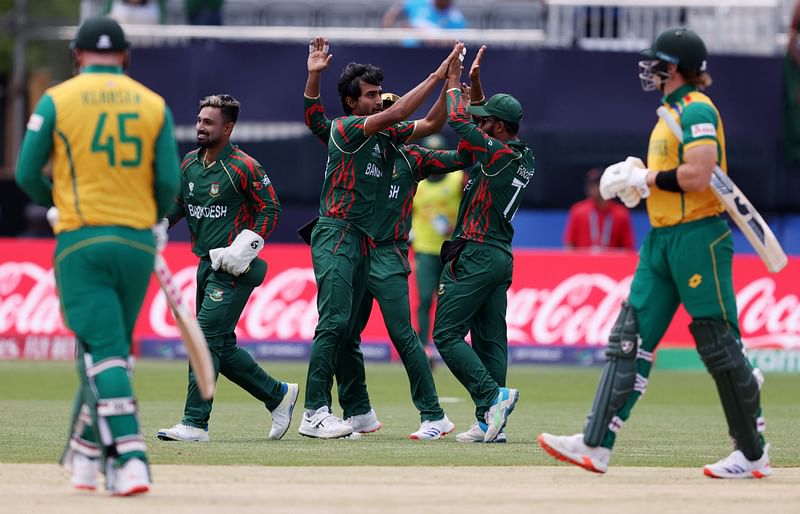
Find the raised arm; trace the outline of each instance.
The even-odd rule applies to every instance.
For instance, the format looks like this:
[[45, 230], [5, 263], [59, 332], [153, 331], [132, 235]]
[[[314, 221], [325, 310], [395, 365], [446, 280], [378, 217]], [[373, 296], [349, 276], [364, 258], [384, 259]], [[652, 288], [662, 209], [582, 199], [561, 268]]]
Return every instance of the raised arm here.
[[306, 125], [311, 131], [323, 144], [327, 146], [331, 126], [331, 122], [326, 116], [320, 97], [321, 72], [329, 66], [332, 56], [328, 51], [329, 47], [328, 40], [319, 36], [309, 42], [309, 53], [307, 62], [308, 76], [304, 94], [304, 118]]
[[446, 79], [448, 75], [448, 69], [453, 59], [457, 60], [464, 46], [460, 42], [455, 44], [452, 50], [435, 71], [419, 84], [400, 98], [396, 103], [386, 110], [368, 117], [365, 124], [364, 133], [368, 136], [374, 135], [391, 126], [407, 119], [416, 111], [426, 98], [436, 87], [439, 82]]
[[445, 94], [448, 84], [444, 83], [441, 93], [432, 107], [424, 119], [416, 120], [415, 129], [411, 139], [420, 139], [439, 132], [442, 128], [446, 120], [446, 105]]
[[469, 73], [470, 85], [470, 104], [480, 104], [485, 101], [485, 97], [480, 78], [480, 66], [483, 55], [487, 47], [483, 44], [478, 51], [471, 65]]

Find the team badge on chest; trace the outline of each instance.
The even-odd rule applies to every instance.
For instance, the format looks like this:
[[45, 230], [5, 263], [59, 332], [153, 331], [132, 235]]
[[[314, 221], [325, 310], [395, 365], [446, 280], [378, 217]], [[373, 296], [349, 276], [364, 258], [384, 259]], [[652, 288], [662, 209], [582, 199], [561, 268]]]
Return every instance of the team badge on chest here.
[[219, 196], [220, 192], [220, 186], [219, 182], [212, 182], [209, 190], [209, 194], [211, 197], [215, 197]]

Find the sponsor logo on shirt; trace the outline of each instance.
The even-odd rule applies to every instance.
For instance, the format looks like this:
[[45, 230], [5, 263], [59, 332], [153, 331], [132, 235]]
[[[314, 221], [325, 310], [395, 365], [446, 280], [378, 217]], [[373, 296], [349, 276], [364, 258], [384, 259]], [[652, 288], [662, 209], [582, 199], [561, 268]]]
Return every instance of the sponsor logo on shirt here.
[[698, 123], [700, 124], [695, 124], [690, 127], [691, 129], [692, 137], [696, 138], [701, 137], [716, 137], [716, 130], [715, 126], [711, 123]]
[[215, 197], [219, 196], [220, 192], [219, 187], [219, 182], [212, 182], [209, 190], [209, 194], [211, 197]]
[[208, 218], [209, 219], [216, 219], [224, 217], [227, 215], [227, 206], [223, 205], [200, 206], [198, 205], [188, 204], [187, 209], [190, 217], [198, 219]]

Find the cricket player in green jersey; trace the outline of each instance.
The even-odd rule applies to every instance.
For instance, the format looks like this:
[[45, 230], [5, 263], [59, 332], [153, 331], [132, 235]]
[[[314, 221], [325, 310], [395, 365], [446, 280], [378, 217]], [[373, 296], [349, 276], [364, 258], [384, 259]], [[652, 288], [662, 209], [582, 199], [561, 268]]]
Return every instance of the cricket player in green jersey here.
[[[375, 232], [375, 246], [370, 253], [370, 271], [367, 291], [358, 310], [355, 338], [359, 338], [369, 319], [374, 299], [378, 301], [390, 338], [404, 365], [410, 382], [412, 399], [420, 414], [422, 423], [419, 429], [408, 437], [415, 440], [435, 440], [451, 432], [454, 427], [439, 404], [431, 370], [419, 338], [411, 326], [408, 287], [409, 264], [408, 259], [408, 239], [414, 195], [418, 184], [433, 173], [445, 173], [462, 169], [464, 162], [456, 151], [431, 150], [414, 145], [401, 145], [397, 151], [388, 198], [382, 213], [377, 213], [378, 225]], [[368, 433], [381, 427], [370, 405], [362, 363], [338, 366], [336, 375], [340, 403], [346, 420], [357, 433]], [[305, 96], [306, 122], [314, 134], [327, 146], [332, 124], [326, 116], [320, 99]], [[309, 71], [324, 69], [329, 61], [324, 48], [315, 48], [313, 41], [308, 61]], [[391, 93], [382, 93], [383, 109], [390, 107], [399, 97]], [[314, 74], [307, 89], [312, 93], [319, 93], [318, 74]], [[444, 103], [436, 107], [444, 113]], [[360, 415], [352, 415], [353, 412], [367, 412]]]
[[[230, 138], [240, 111], [240, 103], [229, 94], [207, 96], [201, 102], [196, 125], [198, 149], [188, 152], [181, 165], [181, 186], [177, 200], [163, 223], [172, 225], [185, 216], [192, 237], [193, 251], [199, 258], [196, 299], [197, 319], [208, 343], [215, 370], [261, 401], [271, 413], [272, 423], [268, 439], [281, 439], [289, 428], [292, 412], [298, 396], [298, 385], [277, 381], [262, 369], [247, 352], [237, 345], [235, 327], [251, 293], [264, 279], [268, 264], [257, 256], [279, 221], [281, 208], [271, 181], [259, 162], [231, 143]], [[208, 426], [213, 400], [202, 400], [193, 372], [190, 366], [188, 391], [182, 421], [173, 427], [159, 430], [156, 436], [165, 441], [209, 441]]]
[[[518, 390], [506, 387], [507, 363], [506, 295], [511, 283], [513, 266], [512, 241], [514, 231], [511, 222], [522, 200], [522, 195], [534, 173], [534, 157], [526, 143], [517, 137], [522, 114], [521, 104], [510, 94], [497, 94], [484, 103], [479, 74], [471, 71], [471, 99], [475, 101], [473, 105], [461, 94], [459, 76], [451, 72], [448, 79], [447, 104], [449, 124], [461, 138], [459, 149], [470, 153], [477, 166], [470, 168], [453, 238], [442, 246], [442, 259], [446, 264], [440, 280], [433, 332], [433, 340], [446, 365], [468, 391], [476, 407], [476, 422], [467, 431], [456, 435], [459, 442], [503, 442], [506, 435], [501, 432], [518, 399]], [[464, 341], [468, 331], [471, 335], [471, 345]]]
[[[130, 354], [133, 330], [154, 266], [156, 243], [151, 227], [167, 212], [178, 185], [179, 168], [171, 114], [162, 97], [123, 74], [129, 46], [121, 26], [108, 17], [88, 18], [79, 29], [72, 46], [80, 74], [46, 91], [29, 119], [16, 172], [17, 184], [38, 204], [55, 207], [48, 213], [57, 238], [54, 270], [65, 324], [77, 335], [77, 366], [80, 382], [71, 425], [71, 437], [61, 461], [72, 473], [71, 484], [78, 489], [96, 489], [98, 472], [105, 472], [107, 489], [113, 495], [127, 496], [149, 491], [150, 482], [145, 444], [137, 416], [137, 405], [132, 388]], [[48, 160], [52, 162], [52, 181], [41, 173]]]
[[[413, 137], [424, 137], [438, 130], [442, 122], [432, 110], [424, 120], [404, 122], [447, 75], [450, 61], [459, 59], [464, 45], [458, 43], [435, 71], [388, 109], [383, 110], [381, 93], [382, 71], [372, 65], [351, 63], [344, 70], [339, 80], [338, 87], [345, 116], [333, 120], [328, 143], [328, 161], [320, 201], [320, 218], [312, 230], [310, 240], [318, 293], [318, 320], [308, 368], [304, 415], [299, 431], [302, 435], [327, 439], [347, 436], [354, 431], [353, 425], [331, 414], [331, 390], [334, 376], [345, 366], [363, 367], [363, 360], [355, 333], [358, 325], [358, 312], [369, 283], [371, 249], [375, 247], [376, 221], [388, 199], [396, 148]], [[310, 70], [305, 95], [309, 99], [318, 98], [320, 70]], [[351, 417], [366, 415], [375, 431], [380, 425], [367, 403], [365, 412], [351, 412]], [[311, 42], [327, 54], [327, 41], [320, 37]], [[326, 67], [332, 56], [327, 55], [322, 60]]]
[[701, 38], [691, 30], [680, 28], [661, 32], [650, 48], [641, 52], [648, 59], [640, 62], [640, 77], [644, 91], [660, 90], [663, 104], [683, 130], [682, 144], [661, 118], [651, 133], [646, 166], [635, 156], [607, 168], [601, 178], [601, 194], [608, 199], [616, 195], [631, 209], [647, 197], [647, 209], [652, 227], [642, 245], [629, 296], [611, 330], [606, 354], [608, 358], [583, 433], [570, 436], [539, 435], [539, 444], [553, 456], [598, 473], [606, 472], [617, 434], [627, 420], [636, 401], [646, 390], [655, 350], [681, 303], [692, 318], [689, 328], [705, 366], [715, 381], [735, 449], [728, 457], [704, 467], [704, 475], [716, 478], [761, 478], [771, 473], [760, 403], [760, 384], [764, 377], [750, 366], [741, 341], [732, 276], [733, 246], [730, 227], [719, 215], [724, 210], [709, 186], [716, 165], [727, 172], [724, 129], [719, 111], [702, 90], [712, 82], [707, 71], [707, 50]]

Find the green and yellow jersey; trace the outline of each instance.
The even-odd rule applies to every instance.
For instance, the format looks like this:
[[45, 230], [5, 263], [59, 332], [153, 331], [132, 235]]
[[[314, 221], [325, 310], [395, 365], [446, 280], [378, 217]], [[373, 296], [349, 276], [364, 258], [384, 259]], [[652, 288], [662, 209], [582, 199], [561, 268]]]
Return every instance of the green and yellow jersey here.
[[277, 225], [281, 212], [279, 200], [268, 176], [258, 161], [229, 142], [214, 162], [205, 165], [203, 161], [203, 149], [193, 150], [185, 156], [181, 165], [181, 184], [178, 196], [173, 207], [167, 215], [170, 226], [185, 216], [192, 240], [193, 253], [202, 258], [206, 256], [211, 249], [229, 246], [238, 234], [245, 229], [254, 231], [266, 240]]
[[[331, 124], [326, 143], [328, 147], [328, 158], [320, 201], [320, 216], [345, 220], [356, 229], [374, 239], [378, 229], [376, 214], [381, 212], [389, 194], [392, 169], [397, 148], [412, 136], [415, 126], [415, 122], [402, 122], [387, 128], [377, 134], [367, 136], [364, 131], [367, 117], [351, 115], [334, 119]], [[324, 113], [319, 99], [304, 97], [307, 123], [314, 133], [322, 127], [319, 120], [309, 121], [314, 113]]]
[[[162, 97], [127, 76], [117, 66], [92, 66], [82, 69], [81, 74], [47, 90], [29, 119], [17, 169], [17, 180], [24, 191], [36, 202], [46, 206], [55, 205], [59, 211], [59, 220], [54, 232], [70, 231], [86, 226], [123, 226], [141, 229], [150, 227], [169, 209], [178, 181], [177, 145], [174, 138], [172, 116]], [[41, 173], [49, 158], [52, 164], [52, 184]]]
[[[684, 153], [691, 148], [701, 145], [715, 145], [717, 150], [717, 162], [720, 168], [727, 173], [727, 165], [724, 128], [718, 111], [710, 99], [691, 85], [686, 84], [661, 100], [682, 128], [684, 141], [682, 145], [663, 120], [659, 119], [650, 136], [647, 163], [648, 169], [658, 172], [676, 169], [683, 161]], [[720, 214], [724, 209], [713, 193], [710, 187], [698, 192], [671, 192], [652, 187], [650, 196], [647, 200], [647, 209], [652, 227], [664, 227], [692, 221]]]
[[504, 142], [490, 136], [478, 128], [472, 120], [469, 109], [469, 100], [464, 98], [458, 89], [447, 90], [448, 123], [460, 137], [459, 151], [470, 153], [476, 165], [468, 170], [468, 180], [461, 203], [453, 239], [462, 238], [499, 247], [510, 253], [514, 231], [511, 222], [522, 201], [522, 194], [534, 173], [535, 163], [533, 154], [524, 141], [516, 139]]
[[438, 255], [443, 242], [449, 238], [449, 234], [443, 234], [435, 228], [437, 225], [442, 226], [446, 223], [447, 227], [454, 227], [462, 195], [464, 173], [460, 171], [446, 175], [440, 180], [433, 182], [428, 180], [420, 182], [415, 195], [412, 213], [412, 224], [414, 232], [413, 246], [416, 253]]

